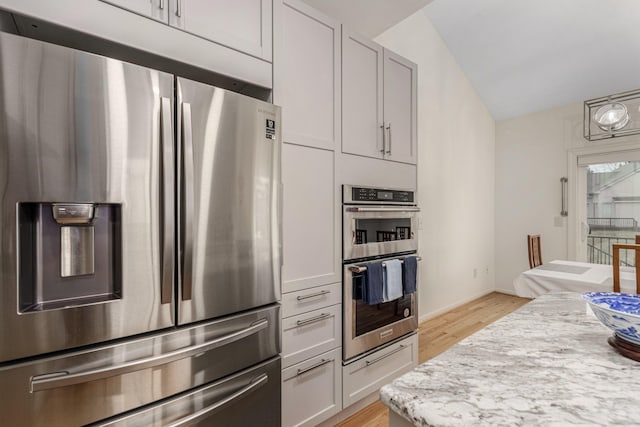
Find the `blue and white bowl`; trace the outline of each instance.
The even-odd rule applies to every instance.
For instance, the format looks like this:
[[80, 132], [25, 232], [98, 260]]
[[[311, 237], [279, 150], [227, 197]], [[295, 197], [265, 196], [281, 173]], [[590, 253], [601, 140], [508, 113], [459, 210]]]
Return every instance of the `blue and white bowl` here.
[[607, 292], [589, 292], [582, 295], [585, 300], [587, 301], [596, 317], [606, 326], [615, 332], [618, 337], [634, 344], [640, 345], [640, 295], [623, 293]]

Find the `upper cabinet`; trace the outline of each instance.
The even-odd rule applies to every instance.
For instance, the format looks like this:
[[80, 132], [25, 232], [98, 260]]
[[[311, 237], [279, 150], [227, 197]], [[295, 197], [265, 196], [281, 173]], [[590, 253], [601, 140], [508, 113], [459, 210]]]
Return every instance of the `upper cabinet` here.
[[391, 52], [377, 44], [356, 34], [351, 33], [343, 27], [342, 36], [342, 151], [346, 153], [413, 164], [417, 162], [417, 65]]
[[169, 6], [168, 4], [169, 0], [101, 0], [107, 3], [123, 8], [144, 16], [166, 23], [168, 23], [168, 14]]
[[274, 33], [279, 41], [275, 50], [274, 71], [274, 102], [282, 107], [283, 141], [318, 148], [332, 150], [340, 150], [340, 122], [341, 118], [340, 105], [340, 23], [318, 12], [300, 0], [284, 0], [275, 18], [277, 22]]
[[165, 23], [200, 37], [270, 62], [272, 58], [272, 0], [110, 0], [101, 0]]

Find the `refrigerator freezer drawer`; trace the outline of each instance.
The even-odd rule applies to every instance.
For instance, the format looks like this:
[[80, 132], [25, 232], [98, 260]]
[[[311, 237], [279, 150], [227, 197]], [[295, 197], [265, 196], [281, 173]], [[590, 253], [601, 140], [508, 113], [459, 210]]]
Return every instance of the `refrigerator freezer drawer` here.
[[0, 368], [0, 383], [3, 387], [3, 397], [0, 401], [0, 411], [4, 424], [14, 426], [70, 426], [83, 425], [117, 415], [212, 382], [278, 355], [281, 349], [279, 334], [279, 304], [267, 308], [256, 310], [187, 328], [148, 336], [115, 344], [7, 365]]
[[116, 418], [97, 423], [95, 427], [123, 427], [206, 426], [243, 427], [250, 426], [281, 427], [281, 417], [279, 409], [281, 403], [280, 386], [281, 377], [280, 358], [276, 357], [264, 363], [213, 383], [181, 394], [151, 406]]

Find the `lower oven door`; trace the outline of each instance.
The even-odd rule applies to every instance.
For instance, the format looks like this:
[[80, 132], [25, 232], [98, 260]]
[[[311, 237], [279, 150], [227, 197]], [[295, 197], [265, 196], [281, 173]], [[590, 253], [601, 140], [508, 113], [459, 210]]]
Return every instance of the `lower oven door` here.
[[343, 239], [344, 259], [349, 260], [399, 253], [417, 251], [418, 247], [417, 237], [418, 215], [420, 209], [415, 206], [355, 206], [345, 205], [343, 209]]
[[[353, 263], [344, 266], [343, 337], [343, 351], [344, 361], [373, 349], [379, 346], [416, 330], [418, 326], [417, 297], [417, 292], [404, 295], [400, 298], [393, 301], [370, 305], [362, 300], [363, 273], [358, 271], [367, 263]], [[407, 256], [401, 256], [376, 260], [381, 261], [396, 259], [403, 259]]]

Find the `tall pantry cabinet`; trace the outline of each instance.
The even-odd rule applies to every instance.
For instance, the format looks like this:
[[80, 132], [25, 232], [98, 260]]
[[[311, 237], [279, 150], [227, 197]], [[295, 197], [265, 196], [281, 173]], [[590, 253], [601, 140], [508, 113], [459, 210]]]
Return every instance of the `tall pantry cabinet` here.
[[282, 380], [283, 426], [314, 426], [342, 410], [342, 331], [340, 248], [340, 196], [335, 179], [335, 156], [341, 145], [340, 24], [298, 0], [274, 1], [274, 102], [282, 107], [283, 139], [283, 239], [284, 249], [282, 315], [283, 375]]
[[380, 386], [415, 365], [417, 350], [415, 335], [396, 343], [392, 358], [374, 353], [369, 356], [385, 362], [371, 365], [364, 359], [342, 366], [342, 223], [341, 184], [372, 185], [372, 177], [388, 182], [415, 182], [416, 144], [416, 65], [360, 36], [345, 32], [344, 26], [299, 0], [274, 0], [273, 102], [282, 107], [283, 161], [283, 240], [284, 248], [282, 314], [283, 373], [282, 378], [282, 426], [313, 426], [334, 421], [353, 409], [337, 414], [348, 406], [371, 398]]

